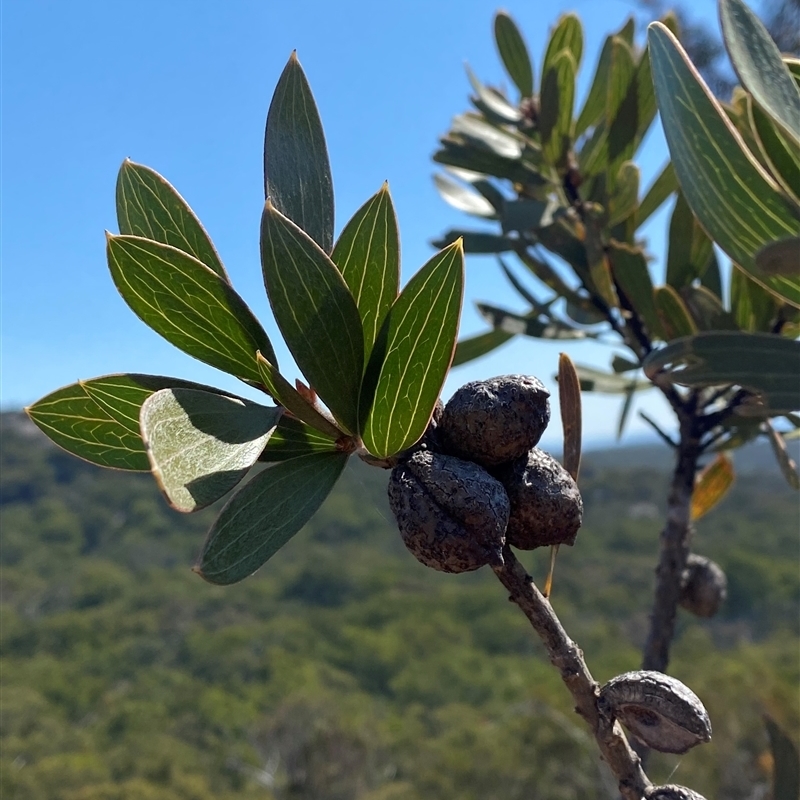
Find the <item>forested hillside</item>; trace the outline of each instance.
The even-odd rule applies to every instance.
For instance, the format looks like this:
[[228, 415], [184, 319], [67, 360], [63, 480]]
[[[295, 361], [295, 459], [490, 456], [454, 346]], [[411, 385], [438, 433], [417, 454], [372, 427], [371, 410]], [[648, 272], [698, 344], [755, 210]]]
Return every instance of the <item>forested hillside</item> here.
[[[324, 506], [303, 531], [253, 578], [227, 589], [206, 584], [189, 571], [215, 511], [184, 517], [168, 509], [149, 476], [99, 470], [55, 449], [19, 414], [3, 414], [2, 424], [2, 719], [2, 800], [313, 800], [580, 800], [616, 796], [586, 731], [571, 709], [568, 695], [519, 611], [510, 604], [490, 570], [455, 577], [426, 570], [405, 551], [391, 520], [385, 496], [386, 473], [354, 462]], [[672, 672], [702, 697], [714, 725], [714, 741], [683, 756], [659, 756], [649, 773], [655, 781], [673, 779], [718, 800], [752, 799], [768, 784], [771, 763], [761, 717], [767, 711], [798, 741], [800, 563], [797, 498], [774, 472], [760, 471], [740, 479], [727, 499], [698, 524], [694, 550], [717, 561], [727, 572], [730, 596], [718, 618], [705, 622], [682, 613]], [[587, 514], [575, 547], [561, 549], [552, 602], [600, 682], [639, 665], [667, 480], [668, 453], [663, 452], [663, 470], [588, 459], [580, 477]], [[528, 570], [542, 579], [548, 554], [523, 553]]]

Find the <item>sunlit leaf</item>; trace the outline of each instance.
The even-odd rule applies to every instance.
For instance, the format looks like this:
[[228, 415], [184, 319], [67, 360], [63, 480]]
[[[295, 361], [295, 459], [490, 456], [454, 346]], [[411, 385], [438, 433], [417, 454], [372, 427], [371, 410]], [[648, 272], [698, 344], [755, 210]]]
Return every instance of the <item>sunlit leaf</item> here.
[[648, 381], [624, 376], [619, 374], [605, 372], [588, 366], [576, 365], [576, 369], [580, 382], [581, 390], [611, 394], [625, 394], [631, 391], [642, 391], [652, 388], [652, 384]]
[[466, 170], [533, 186], [546, 186], [549, 180], [542, 175], [539, 168], [518, 157], [498, 155], [496, 151], [488, 149], [484, 144], [478, 146], [474, 140], [459, 134], [450, 134], [441, 140], [442, 148], [434, 153], [433, 158], [434, 162], [451, 167]]
[[800, 145], [794, 142], [748, 97], [748, 111], [750, 124], [765, 164], [782, 188], [800, 206]]
[[247, 381], [259, 381], [255, 358], [257, 350], [269, 355], [271, 361], [275, 358], [271, 344], [265, 332], [246, 304], [223, 278], [189, 254], [170, 246], [138, 237], [107, 235], [108, 263], [115, 285], [132, 310], [149, 326], [181, 350], [202, 361]]
[[334, 202], [331, 172], [322, 124], [309, 84], [295, 53], [293, 52], [276, 86], [269, 109], [265, 134], [264, 155], [265, 195], [282, 214], [290, 219], [318, 244], [326, 253], [330, 253], [333, 245], [334, 217]]
[[693, 522], [698, 520], [712, 509], [723, 499], [730, 489], [735, 479], [735, 475], [732, 461], [724, 454], [720, 453], [712, 462], [701, 471], [697, 477], [692, 495], [690, 516]]
[[233, 584], [252, 574], [293, 537], [320, 507], [341, 474], [347, 460], [347, 455], [336, 453], [314, 453], [278, 463], [259, 473], [230, 499], [211, 528], [194, 570], [207, 581], [218, 584]]
[[377, 335], [388, 311], [398, 294], [400, 267], [400, 248], [397, 221], [388, 187], [385, 183], [381, 190], [363, 205], [345, 226], [337, 241], [332, 254], [332, 259], [341, 273], [353, 296], [361, 318], [364, 341], [364, 358], [366, 363]]
[[450, 133], [464, 139], [482, 149], [490, 152], [505, 159], [515, 160], [520, 158], [525, 148], [524, 139], [520, 136], [500, 126], [492, 124], [483, 117], [473, 113], [456, 115], [452, 123]]
[[681, 297], [672, 286], [664, 286], [654, 289], [654, 301], [660, 322], [660, 327], [667, 342], [683, 336], [688, 336], [697, 332], [697, 328], [686, 306]]
[[529, 97], [533, 95], [533, 67], [522, 35], [511, 17], [505, 11], [500, 11], [495, 14], [494, 25], [494, 35], [499, 54], [507, 72], [519, 90], [522, 97]]
[[654, 68], [654, 79], [661, 117], [676, 173], [688, 202], [703, 227], [730, 257], [757, 280], [795, 305], [800, 305], [800, 276], [760, 276], [754, 262], [754, 255], [764, 244], [797, 233], [797, 222], [779, 189], [750, 154], [726, 116], [671, 33], [658, 22], [649, 27], [650, 52]]
[[208, 235], [187, 203], [168, 181], [152, 169], [125, 159], [118, 174], [116, 189], [116, 208], [120, 234], [137, 236], [170, 245], [191, 255], [229, 282], [228, 276]]
[[737, 325], [741, 330], [753, 332], [758, 331], [765, 332], [769, 331], [777, 315], [778, 301], [775, 296], [749, 277], [747, 273], [740, 269], [735, 268], [731, 271], [730, 290], [730, 304], [731, 312]]
[[457, 345], [451, 367], [455, 367], [481, 357], [491, 352], [511, 339], [513, 335], [500, 330], [493, 330], [486, 333], [460, 340]]
[[576, 67], [574, 56], [570, 50], [564, 48], [545, 68], [542, 79], [542, 89], [540, 98], [539, 128], [544, 156], [553, 164], [560, 165], [571, 145], [571, 130], [575, 89]]
[[264, 449], [259, 457], [260, 462], [279, 462], [318, 452], [339, 452], [335, 439], [320, 432], [297, 419], [284, 414], [280, 419], [276, 428], [270, 436]]
[[609, 205], [608, 212], [609, 216], [608, 223], [609, 227], [614, 227], [632, 215], [638, 209], [638, 198], [640, 175], [640, 169], [631, 161], [625, 161], [620, 167], [613, 191], [609, 199]]
[[493, 218], [497, 215], [494, 206], [480, 194], [462, 184], [455, 181], [441, 173], [435, 173], [434, 182], [438, 191], [445, 201], [455, 208], [469, 214], [489, 218]]
[[192, 512], [209, 505], [222, 497], [241, 481], [257, 460], [279, 420], [283, 409], [265, 407], [246, 401], [197, 390], [176, 388], [157, 391], [143, 403], [140, 417], [141, 431], [154, 477], [172, 507], [181, 512]]
[[588, 338], [596, 338], [596, 334], [576, 328], [555, 319], [540, 320], [538, 310], [528, 314], [518, 314], [498, 307], [483, 303], [478, 303], [477, 308], [482, 317], [497, 330], [513, 335], [524, 335], [536, 338], [559, 340], [576, 340]]
[[572, 57], [574, 69], [576, 73], [581, 63], [583, 51], [583, 30], [579, 17], [571, 12], [561, 16], [550, 34], [543, 61], [542, 72], [542, 92], [544, 91], [545, 79], [545, 74], [556, 62], [565, 49], [569, 51]]
[[375, 457], [386, 458], [410, 446], [421, 437], [429, 421], [454, 355], [463, 291], [463, 251], [459, 241], [436, 255], [414, 275], [398, 297], [387, 317], [366, 371], [360, 411], [363, 421], [360, 434], [367, 449]]
[[520, 121], [522, 117], [521, 112], [505, 98], [498, 93], [483, 85], [468, 66], [465, 66], [469, 80], [480, 102], [488, 108], [492, 113], [505, 122], [510, 123], [516, 123]]
[[[350, 290], [333, 262], [312, 239], [267, 201], [262, 217], [261, 234], [261, 251], [263, 276], [272, 309], [285, 340], [299, 368], [339, 423], [345, 426], [348, 432], [356, 433], [358, 421], [358, 396], [364, 364], [364, 342], [360, 315]], [[272, 364], [276, 363], [263, 353]], [[258, 370], [254, 356], [253, 365]]]
[[800, 145], [800, 91], [782, 60], [781, 54], [764, 25], [747, 5], [741, 0], [720, 0], [719, 7], [723, 38], [734, 68], [742, 84], [770, 117], [774, 120]]
[[645, 373], [652, 379], [658, 374], [663, 379], [686, 386], [739, 386], [759, 397], [762, 404], [750, 403], [737, 407], [737, 413], [764, 416], [775, 416], [800, 409], [800, 382], [796, 379], [800, 371], [800, 342], [764, 333], [705, 332], [673, 341], [662, 349], [651, 353], [644, 362]]

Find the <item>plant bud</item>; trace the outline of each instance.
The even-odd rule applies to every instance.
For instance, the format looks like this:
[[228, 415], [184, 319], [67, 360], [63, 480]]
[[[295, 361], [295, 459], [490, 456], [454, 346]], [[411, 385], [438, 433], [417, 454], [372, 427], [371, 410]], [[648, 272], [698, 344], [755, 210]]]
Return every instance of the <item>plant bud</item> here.
[[511, 513], [506, 534], [508, 543], [522, 550], [528, 550], [543, 546], [559, 544], [572, 545], [582, 524], [583, 504], [576, 483], [558, 461], [543, 451], [533, 448], [524, 456], [494, 472], [504, 485], [511, 504]]
[[488, 468], [519, 458], [538, 443], [550, 419], [549, 393], [537, 378], [523, 375], [506, 375], [483, 381], [476, 381], [466, 384], [456, 391], [446, 405], [438, 428], [444, 452], [479, 464]]
[[623, 724], [644, 745], [660, 752], [682, 754], [696, 745], [711, 740], [711, 725], [707, 712], [698, 697], [687, 687], [676, 679], [656, 671], [634, 671], [618, 676], [607, 683], [600, 689], [599, 702], [600, 706]]
[[700, 555], [690, 554], [687, 560], [686, 567], [682, 575], [680, 606], [701, 617], [711, 617], [716, 614], [727, 595], [727, 581], [724, 571], [713, 561]]
[[706, 800], [703, 796], [685, 787], [673, 784], [661, 786], [651, 786], [645, 792], [645, 800]]
[[476, 464], [426, 450], [418, 450], [392, 470], [388, 488], [389, 501], [404, 542], [420, 562], [437, 570], [454, 573], [475, 570], [486, 564], [503, 565], [502, 550], [509, 513], [509, 501], [502, 484]]

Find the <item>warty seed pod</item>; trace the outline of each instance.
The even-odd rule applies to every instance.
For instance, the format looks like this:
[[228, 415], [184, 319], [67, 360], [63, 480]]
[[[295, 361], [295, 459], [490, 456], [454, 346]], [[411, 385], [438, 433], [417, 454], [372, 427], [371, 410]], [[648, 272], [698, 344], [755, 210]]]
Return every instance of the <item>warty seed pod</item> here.
[[712, 732], [709, 717], [701, 701], [689, 688], [676, 679], [656, 671], [634, 671], [619, 676], [611, 680], [601, 688], [598, 702], [602, 709], [617, 719], [640, 741], [648, 747], [660, 752], [682, 754], [698, 744], [710, 741]]
[[444, 452], [489, 467], [493, 467], [520, 457], [538, 443], [550, 419], [549, 393], [536, 377], [521, 375], [505, 375], [486, 380], [470, 382], [458, 389], [446, 404], [439, 427], [439, 432]]
[[475, 570], [486, 564], [502, 565], [502, 551], [510, 508], [508, 498], [502, 484], [474, 463], [422, 449], [415, 452], [392, 470], [388, 487], [389, 500], [404, 543], [420, 562], [437, 570], [454, 573]]
[[527, 550], [549, 545], [562, 544], [573, 545], [582, 522], [583, 506], [581, 496], [576, 483], [559, 462], [547, 453], [533, 447], [526, 455], [494, 471], [504, 486], [509, 497], [511, 509], [506, 536], [508, 543], [520, 549]]
[[680, 606], [701, 617], [711, 617], [716, 614], [727, 596], [727, 581], [724, 571], [714, 562], [706, 557], [690, 553], [687, 560], [686, 567], [682, 575]]
[[707, 800], [701, 795], [688, 788], [673, 784], [661, 786], [651, 786], [645, 792], [645, 800]]

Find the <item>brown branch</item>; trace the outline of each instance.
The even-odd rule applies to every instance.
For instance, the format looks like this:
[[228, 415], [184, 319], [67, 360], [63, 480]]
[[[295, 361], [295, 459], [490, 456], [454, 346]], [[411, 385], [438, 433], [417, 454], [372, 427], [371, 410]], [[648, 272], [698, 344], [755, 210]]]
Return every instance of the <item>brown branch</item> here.
[[598, 707], [598, 687], [587, 667], [581, 650], [569, 637], [548, 601], [537, 588], [510, 548], [506, 546], [503, 551], [504, 565], [491, 567], [509, 593], [511, 601], [519, 606], [544, 644], [551, 662], [559, 671], [575, 702], [575, 710], [590, 726], [603, 757], [617, 781], [619, 790], [624, 800], [640, 800], [651, 783], [642, 769], [639, 758], [630, 746], [619, 724], [602, 713]]

